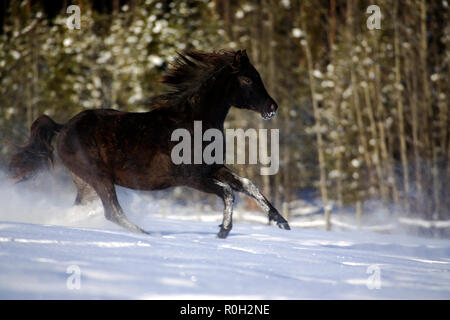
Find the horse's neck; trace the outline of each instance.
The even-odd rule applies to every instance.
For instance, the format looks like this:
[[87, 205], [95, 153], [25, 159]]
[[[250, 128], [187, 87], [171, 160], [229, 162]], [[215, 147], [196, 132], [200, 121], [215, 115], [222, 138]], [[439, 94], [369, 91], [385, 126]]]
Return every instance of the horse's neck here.
[[223, 86], [217, 85], [210, 88], [206, 94], [198, 97], [198, 101], [194, 108], [194, 119], [202, 121], [206, 127], [221, 129], [223, 129], [223, 124], [231, 106], [228, 104], [227, 93], [223, 91]]
[[229, 107], [215, 103], [209, 103], [204, 105], [204, 107], [206, 110], [199, 115], [198, 120], [200, 120], [208, 127], [222, 129], [224, 124], [224, 122], [229, 110]]

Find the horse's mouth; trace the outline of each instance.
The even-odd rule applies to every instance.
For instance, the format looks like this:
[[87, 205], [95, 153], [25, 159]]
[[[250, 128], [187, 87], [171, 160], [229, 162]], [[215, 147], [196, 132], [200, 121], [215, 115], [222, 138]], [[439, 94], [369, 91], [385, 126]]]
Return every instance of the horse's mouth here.
[[272, 101], [270, 104], [269, 108], [261, 113], [262, 118], [265, 120], [269, 120], [275, 116], [277, 111], [278, 107], [276, 103]]
[[265, 120], [269, 120], [275, 116], [276, 115], [276, 111], [271, 111], [269, 112], [265, 112], [261, 113], [262, 118]]

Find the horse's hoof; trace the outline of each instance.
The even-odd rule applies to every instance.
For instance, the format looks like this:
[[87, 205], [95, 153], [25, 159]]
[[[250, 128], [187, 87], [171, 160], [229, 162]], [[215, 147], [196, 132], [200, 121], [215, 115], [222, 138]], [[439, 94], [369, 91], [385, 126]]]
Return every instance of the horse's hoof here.
[[277, 223], [278, 227], [285, 230], [291, 230], [290, 226], [289, 226], [288, 222], [285, 222], [281, 223]]
[[227, 238], [228, 235], [231, 229], [221, 229], [217, 235], [217, 238], [223, 239]]
[[135, 226], [127, 227], [128, 230], [132, 232], [139, 233], [143, 234], [150, 235], [150, 232], [143, 229], [139, 227], [134, 225]]

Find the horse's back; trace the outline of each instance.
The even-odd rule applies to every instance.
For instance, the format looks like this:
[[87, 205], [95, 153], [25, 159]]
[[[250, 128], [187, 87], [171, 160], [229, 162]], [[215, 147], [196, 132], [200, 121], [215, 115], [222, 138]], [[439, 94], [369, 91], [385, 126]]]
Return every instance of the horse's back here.
[[100, 130], [106, 118], [124, 113], [119, 111], [110, 109], [95, 109], [93, 110], [86, 110], [79, 113], [70, 119], [64, 126], [60, 132], [57, 139], [58, 152], [63, 154], [66, 153], [72, 153], [82, 146], [87, 146], [92, 144], [96, 135], [96, 132]]

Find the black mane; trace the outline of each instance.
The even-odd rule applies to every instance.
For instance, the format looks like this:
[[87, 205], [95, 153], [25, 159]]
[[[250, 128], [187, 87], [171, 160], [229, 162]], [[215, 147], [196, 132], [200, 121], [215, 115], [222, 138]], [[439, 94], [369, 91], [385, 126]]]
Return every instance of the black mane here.
[[175, 107], [182, 100], [198, 93], [204, 84], [225, 67], [233, 64], [235, 51], [222, 50], [215, 52], [187, 51], [178, 54], [172, 67], [163, 78], [162, 82], [169, 88], [167, 93], [152, 99], [154, 103], [152, 109], [163, 107]]

